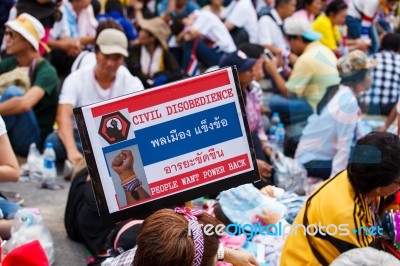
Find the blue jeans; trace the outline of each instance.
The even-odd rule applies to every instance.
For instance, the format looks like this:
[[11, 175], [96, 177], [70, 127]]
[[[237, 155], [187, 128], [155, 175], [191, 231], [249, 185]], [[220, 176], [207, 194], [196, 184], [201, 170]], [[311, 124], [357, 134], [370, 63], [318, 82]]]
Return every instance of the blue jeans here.
[[292, 98], [287, 98], [277, 94], [273, 94], [272, 96], [267, 99], [266, 106], [269, 106], [272, 112], [278, 112], [280, 116], [282, 122], [287, 125], [293, 125], [302, 122], [306, 121], [313, 112], [312, 108], [304, 99]]
[[[40, 129], [35, 115], [32, 109], [24, 113], [9, 115], [4, 115], [2, 116], [7, 128], [9, 138], [15, 153], [23, 156], [27, 156], [29, 151], [29, 147], [31, 143], [35, 142], [39, 149], [41, 148]], [[24, 93], [19, 87], [12, 85], [5, 90], [1, 98], [0, 102], [4, 102], [11, 98], [16, 97], [20, 97], [24, 95]]]
[[[217, 49], [212, 48], [208, 47], [206, 43], [202, 40], [198, 40], [197, 48], [196, 51], [196, 55], [199, 62], [201, 62], [204, 67], [209, 68], [209, 67], [218, 65], [221, 58], [223, 54], [222, 52], [218, 52]], [[189, 64], [191, 57], [194, 42], [192, 39], [191, 41], [185, 42], [182, 46], [183, 51], [182, 66], [184, 70], [186, 70]]]
[[[45, 142], [49, 142], [52, 143], [56, 154], [57, 161], [62, 162], [64, 162], [67, 158], [67, 153], [63, 143], [62, 142], [58, 134], [56, 133], [52, 133], [47, 137]], [[80, 139], [79, 134], [77, 129], [74, 129], [74, 136], [75, 142], [79, 151], [82, 153], [83, 151], [82, 144]]]
[[6, 199], [2, 197], [0, 197], [0, 210], [1, 210], [3, 214], [5, 219], [13, 219], [15, 214], [15, 213], [22, 208], [13, 202]]
[[[346, 23], [348, 30], [348, 38], [351, 39], [357, 39], [361, 37], [361, 19], [355, 18], [347, 15], [346, 19]], [[378, 52], [379, 48], [379, 38], [375, 25], [372, 24], [370, 29], [369, 36], [372, 42], [370, 47], [369, 49], [369, 53], [372, 54]]]

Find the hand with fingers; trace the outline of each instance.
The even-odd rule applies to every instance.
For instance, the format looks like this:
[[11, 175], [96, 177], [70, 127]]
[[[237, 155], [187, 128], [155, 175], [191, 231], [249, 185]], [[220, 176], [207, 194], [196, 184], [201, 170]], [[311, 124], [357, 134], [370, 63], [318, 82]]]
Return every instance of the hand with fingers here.
[[135, 173], [133, 169], [134, 158], [131, 151], [129, 150], [122, 150], [117, 154], [112, 162], [112, 169], [119, 175], [122, 184], [127, 182], [130, 178], [136, 177]]

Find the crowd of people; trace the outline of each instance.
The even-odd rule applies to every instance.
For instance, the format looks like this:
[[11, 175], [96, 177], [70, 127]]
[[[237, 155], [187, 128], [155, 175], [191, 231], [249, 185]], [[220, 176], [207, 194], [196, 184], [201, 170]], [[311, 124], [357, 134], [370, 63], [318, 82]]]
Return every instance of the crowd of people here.
[[[208, 214], [175, 206], [155, 212], [136, 224], [125, 248], [117, 249], [110, 242], [127, 222], [114, 225], [104, 224], [99, 219], [75, 119], [73, 109], [165, 84], [224, 67], [236, 66], [261, 182], [256, 183], [262, 197], [271, 196], [271, 187], [261, 188], [274, 183], [273, 157], [279, 148], [273, 131], [269, 129], [268, 118], [278, 115], [286, 130], [284, 154], [293, 158], [306, 169], [309, 183], [322, 182], [312, 195], [295, 195], [296, 210], [292, 224], [347, 224], [354, 228], [376, 226], [380, 216], [400, 188], [400, 115], [400, 9], [398, 0], [209, 0], [153, 0], [6, 0], [0, 2], [0, 35], [1, 45], [0, 79], [0, 182], [18, 181], [19, 169], [15, 155], [26, 157], [33, 142], [40, 149], [52, 142], [58, 163], [72, 165], [74, 170], [65, 216], [65, 227], [70, 238], [83, 243], [94, 256], [93, 265], [213, 265], [223, 260], [234, 265], [259, 265], [250, 253], [225, 247], [217, 236], [206, 236], [199, 232], [188, 233], [188, 223], [226, 225], [237, 222], [221, 200]], [[356, 265], [349, 262], [362, 256], [347, 256], [347, 251], [376, 252], [383, 247], [379, 238], [372, 235], [327, 236], [320, 233], [313, 235], [291, 235], [286, 238], [269, 238], [258, 240], [273, 250], [264, 256], [271, 265]], [[13, 215], [20, 207], [0, 196], [0, 237], [9, 238]], [[122, 151], [113, 161], [112, 168], [121, 177], [121, 184], [132, 182], [125, 177], [136, 176], [132, 169], [133, 157], [129, 151]], [[385, 116], [385, 124], [368, 135], [360, 129], [362, 120], [371, 115]], [[285, 217], [273, 212], [261, 212], [256, 215], [263, 224], [277, 224]], [[150, 196], [143, 188], [133, 191], [124, 187], [129, 203]], [[386, 258], [386, 265], [395, 265], [385, 248], [385, 257], [378, 254], [374, 258]], [[288, 201], [279, 200], [289, 209]]]

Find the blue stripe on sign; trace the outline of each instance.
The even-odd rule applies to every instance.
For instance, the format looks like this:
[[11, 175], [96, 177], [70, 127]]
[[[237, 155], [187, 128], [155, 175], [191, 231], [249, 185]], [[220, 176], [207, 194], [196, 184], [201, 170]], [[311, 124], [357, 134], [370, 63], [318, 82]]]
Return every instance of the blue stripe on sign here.
[[[230, 103], [224, 105], [186, 116], [150, 127], [135, 131], [135, 135], [137, 140], [142, 159], [143, 165], [148, 165], [184, 154], [193, 151], [243, 136], [235, 103]], [[176, 133], [180, 133], [180, 136], [186, 136], [182, 139], [178, 136], [178, 140], [174, 139]], [[221, 121], [223, 120], [227, 121], [227, 126], [222, 126]], [[207, 123], [202, 125], [202, 121]], [[207, 125], [207, 131], [204, 129]], [[187, 135], [190, 130], [190, 136]]]

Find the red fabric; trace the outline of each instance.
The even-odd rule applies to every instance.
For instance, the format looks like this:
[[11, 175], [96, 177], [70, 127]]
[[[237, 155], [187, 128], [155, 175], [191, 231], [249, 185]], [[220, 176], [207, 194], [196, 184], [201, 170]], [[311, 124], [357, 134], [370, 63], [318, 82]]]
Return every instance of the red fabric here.
[[36, 240], [20, 246], [11, 251], [8, 255], [5, 256], [1, 266], [50, 266], [46, 255], [39, 241]]

